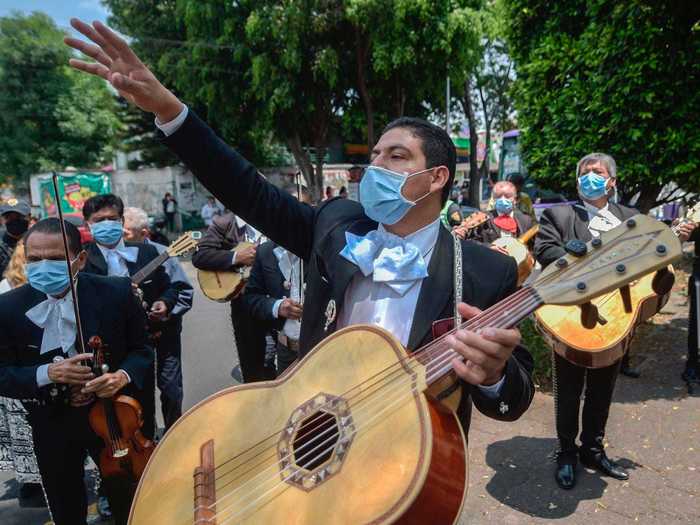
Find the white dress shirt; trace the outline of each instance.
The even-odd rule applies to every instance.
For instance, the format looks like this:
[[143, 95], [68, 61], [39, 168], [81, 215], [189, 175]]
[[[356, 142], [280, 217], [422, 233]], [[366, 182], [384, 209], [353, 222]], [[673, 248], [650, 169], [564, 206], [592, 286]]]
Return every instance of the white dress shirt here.
[[[273, 250], [273, 252], [278, 262], [278, 267], [286, 282], [290, 284], [289, 297], [295, 301], [301, 303], [301, 298], [302, 292], [300, 288], [300, 278], [301, 266], [299, 257], [289, 252], [280, 245]], [[298, 340], [300, 335], [301, 323], [299, 320], [287, 319], [282, 330], [283, 334], [294, 340]], [[273, 304], [272, 311], [273, 318], [279, 318], [279, 307], [284, 299], [279, 299]]]
[[588, 213], [589, 224], [588, 228], [591, 234], [594, 238], [599, 237], [601, 232], [606, 232], [620, 225], [621, 221], [609, 209], [609, 205], [607, 202], [604, 207], [599, 209], [589, 203], [584, 201], [585, 208]]
[[108, 276], [129, 277], [129, 271], [126, 262], [136, 262], [138, 255], [138, 248], [134, 246], [130, 247], [125, 246], [122, 238], [117, 245], [111, 249], [105, 247], [98, 243], [95, 243], [103, 256], [107, 264], [108, 270]]
[[[418, 281], [402, 296], [383, 283], [375, 283], [371, 275], [366, 277], [359, 271], [346, 290], [343, 306], [340, 312], [337, 325], [339, 329], [354, 324], [370, 324], [377, 325], [391, 332], [405, 346], [408, 340], [422, 283], [422, 280]], [[440, 222], [439, 218], [432, 223], [404, 238], [417, 246], [423, 257], [427, 266], [429, 266], [431, 256], [439, 234]], [[176, 132], [184, 122], [188, 113], [188, 109], [185, 105], [182, 111], [170, 122], [162, 123], [155, 119], [156, 126], [167, 136]], [[505, 378], [501, 378], [498, 383], [488, 386], [478, 386], [488, 396], [493, 398], [498, 397]], [[384, 226], [380, 224], [378, 230], [384, 230]]]

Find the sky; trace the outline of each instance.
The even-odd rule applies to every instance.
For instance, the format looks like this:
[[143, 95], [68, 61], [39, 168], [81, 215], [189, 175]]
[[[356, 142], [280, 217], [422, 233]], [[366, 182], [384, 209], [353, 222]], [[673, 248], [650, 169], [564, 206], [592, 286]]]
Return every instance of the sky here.
[[102, 4], [100, 0], [0, 0], [0, 17], [8, 15], [15, 10], [23, 13], [28, 14], [34, 11], [41, 11], [53, 18], [59, 28], [72, 30], [69, 23], [70, 18], [75, 17], [80, 18], [88, 22], [95, 20], [99, 20], [105, 23], [109, 12]]

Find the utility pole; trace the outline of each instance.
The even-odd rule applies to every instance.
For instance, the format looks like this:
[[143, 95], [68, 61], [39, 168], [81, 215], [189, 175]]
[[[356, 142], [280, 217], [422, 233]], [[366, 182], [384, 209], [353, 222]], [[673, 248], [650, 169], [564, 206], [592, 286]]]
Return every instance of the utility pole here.
[[446, 81], [446, 123], [445, 128], [449, 136], [450, 130], [450, 78], [448, 74]]

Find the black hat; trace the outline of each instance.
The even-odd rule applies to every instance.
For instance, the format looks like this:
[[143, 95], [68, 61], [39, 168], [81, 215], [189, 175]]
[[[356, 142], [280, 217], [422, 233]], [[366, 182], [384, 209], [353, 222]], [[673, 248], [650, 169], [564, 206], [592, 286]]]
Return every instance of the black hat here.
[[31, 207], [27, 202], [19, 200], [15, 198], [10, 198], [4, 204], [0, 205], [0, 215], [2, 215], [13, 212], [17, 213], [23, 216], [29, 216], [31, 212]]

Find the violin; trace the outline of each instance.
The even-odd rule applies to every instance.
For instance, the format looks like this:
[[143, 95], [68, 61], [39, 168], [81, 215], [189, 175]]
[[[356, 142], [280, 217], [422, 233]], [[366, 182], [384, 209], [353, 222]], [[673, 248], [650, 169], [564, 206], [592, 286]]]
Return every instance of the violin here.
[[[125, 477], [134, 482], [138, 482], [155, 447], [154, 442], [146, 438], [141, 432], [143, 424], [142, 407], [136, 399], [125, 395], [119, 395], [114, 398], [99, 398], [90, 410], [88, 418], [91, 429], [104, 441], [105, 446], [100, 455], [99, 468], [102, 477], [106, 479], [114, 476]], [[98, 336], [92, 336], [88, 343], [93, 353], [93, 372], [97, 377], [110, 370], [106, 362], [106, 347]]]

